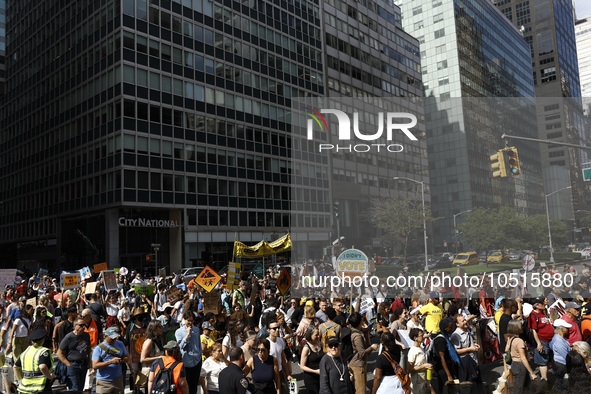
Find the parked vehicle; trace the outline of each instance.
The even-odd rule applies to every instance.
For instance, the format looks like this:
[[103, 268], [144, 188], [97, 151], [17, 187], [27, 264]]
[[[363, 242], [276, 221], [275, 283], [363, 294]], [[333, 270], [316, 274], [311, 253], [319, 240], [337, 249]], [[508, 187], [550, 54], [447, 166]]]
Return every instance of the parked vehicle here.
[[509, 261], [516, 261], [521, 260], [522, 256], [520, 252], [515, 251], [511, 251], [508, 253], [508, 257]]
[[478, 264], [479, 259], [478, 254], [477, 252], [469, 252], [465, 253], [460, 253], [457, 255], [453, 261], [453, 265], [473, 265]]
[[502, 252], [500, 251], [496, 251], [489, 255], [487, 259], [487, 263], [503, 263], [507, 261], [508, 261], [508, 256]]

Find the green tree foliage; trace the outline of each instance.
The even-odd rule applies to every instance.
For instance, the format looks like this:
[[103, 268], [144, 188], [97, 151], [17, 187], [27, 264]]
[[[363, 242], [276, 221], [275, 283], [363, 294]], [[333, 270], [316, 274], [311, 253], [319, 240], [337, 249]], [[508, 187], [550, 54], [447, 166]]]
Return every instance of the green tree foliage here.
[[[466, 216], [466, 222], [458, 226], [459, 230], [463, 232], [466, 243], [476, 250], [485, 251], [496, 249], [531, 249], [538, 250], [542, 247], [549, 244], [546, 215], [541, 214], [529, 217], [517, 214], [514, 209], [507, 207], [495, 209], [476, 208]], [[567, 245], [569, 237], [568, 230], [565, 223], [559, 220], [551, 219], [550, 223], [554, 247]]]
[[[423, 213], [422, 200], [415, 198], [402, 199], [396, 198], [384, 198], [380, 199], [376, 198], [371, 200], [371, 206], [368, 213], [370, 223], [382, 232], [383, 236], [384, 246], [391, 247], [396, 247], [401, 245], [404, 258], [406, 262], [407, 253], [409, 242], [415, 238], [423, 239], [422, 233], [423, 229]], [[425, 217], [427, 226], [435, 220], [432, 216], [428, 204], [425, 208]]]

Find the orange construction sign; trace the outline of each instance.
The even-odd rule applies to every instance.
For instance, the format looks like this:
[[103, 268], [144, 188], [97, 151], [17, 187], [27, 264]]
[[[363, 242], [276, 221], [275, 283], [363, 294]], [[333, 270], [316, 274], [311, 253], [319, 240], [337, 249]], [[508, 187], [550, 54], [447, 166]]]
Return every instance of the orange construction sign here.
[[277, 288], [280, 292], [284, 296], [290, 288], [292, 283], [288, 268], [284, 268], [278, 278], [276, 284]]
[[193, 280], [208, 292], [214, 289], [214, 288], [221, 280], [221, 276], [219, 275], [212, 269], [208, 266], [204, 266], [206, 267], [201, 271], [201, 273]]

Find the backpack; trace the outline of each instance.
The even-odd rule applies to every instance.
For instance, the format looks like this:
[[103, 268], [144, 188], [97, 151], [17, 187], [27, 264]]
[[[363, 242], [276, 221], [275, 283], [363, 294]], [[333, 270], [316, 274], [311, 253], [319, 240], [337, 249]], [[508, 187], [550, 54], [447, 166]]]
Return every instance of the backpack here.
[[432, 364], [437, 360], [439, 360], [439, 356], [436, 351], [435, 348], [434, 344], [435, 340], [439, 337], [443, 337], [443, 335], [441, 334], [437, 334], [427, 345], [425, 349], [426, 359], [427, 363], [431, 363]]
[[176, 394], [177, 390], [173, 379], [172, 372], [180, 362], [176, 361], [168, 368], [164, 368], [163, 360], [158, 360], [159, 366], [158, 371], [155, 376], [152, 389], [152, 394]]
[[324, 327], [325, 331], [321, 339], [324, 353], [328, 353], [328, 339], [333, 336], [337, 336], [336, 331], [335, 333], [334, 329], [337, 324], [333, 323], [334, 325], [329, 328], [326, 323], [322, 323], [321, 327]]
[[382, 353], [385, 357], [391, 364], [395, 374], [399, 379], [401, 383], [402, 387], [406, 394], [411, 394], [411, 380], [409, 376], [401, 367], [396, 361], [392, 360], [387, 352]]
[[354, 352], [351, 337], [351, 329], [347, 327], [341, 327], [341, 355], [345, 362], [349, 362], [353, 358]]

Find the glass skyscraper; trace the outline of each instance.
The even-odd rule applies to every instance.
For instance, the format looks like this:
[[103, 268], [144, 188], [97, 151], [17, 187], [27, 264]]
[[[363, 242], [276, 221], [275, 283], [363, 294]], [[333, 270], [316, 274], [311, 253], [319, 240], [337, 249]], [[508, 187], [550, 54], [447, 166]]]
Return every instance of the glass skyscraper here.
[[[224, 1], [200, 0], [16, 1], [6, 3], [6, 94], [0, 110], [0, 202], [0, 256], [6, 264], [71, 268], [106, 261], [113, 266], [146, 267], [145, 255], [155, 252], [152, 244], [159, 244], [158, 264], [173, 271], [200, 261], [216, 265], [231, 260], [233, 240], [254, 243], [284, 234], [293, 225], [315, 223], [318, 243], [325, 245], [332, 227], [330, 179], [334, 170], [326, 158], [290, 144], [291, 101], [293, 97], [320, 97], [332, 90], [346, 95], [364, 91], [374, 94], [420, 95], [417, 41], [400, 30], [399, 11], [393, 5], [381, 6], [375, 1], [347, 3], [347, 17], [334, 3], [315, 0], [258, 0]], [[314, 189], [305, 206], [292, 218], [290, 186], [295, 173]], [[380, 53], [385, 37], [393, 41], [388, 47], [400, 58]], [[369, 169], [357, 178], [369, 188]], [[339, 41], [326, 42], [329, 33]], [[335, 59], [351, 67], [344, 70]], [[301, 167], [293, 168], [296, 156]]]
[[[492, 208], [507, 205], [514, 207], [522, 214], [534, 214], [543, 212], [543, 190], [538, 147], [534, 144], [516, 143], [521, 161], [527, 167], [518, 178], [492, 179], [489, 156], [505, 146], [501, 138], [502, 133], [512, 130], [511, 120], [521, 111], [521, 120], [527, 126], [518, 131], [521, 136], [535, 137], [535, 116], [529, 100], [534, 94], [529, 47], [518, 30], [487, 0], [434, 0], [427, 2], [395, 1], [402, 7], [403, 29], [419, 39], [421, 51], [421, 63], [426, 102], [427, 140], [433, 216], [442, 218], [434, 223], [435, 246], [450, 245], [455, 240], [454, 215], [479, 207]], [[494, 97], [514, 97], [504, 101]], [[462, 223], [462, 217], [457, 217], [457, 224]]]

